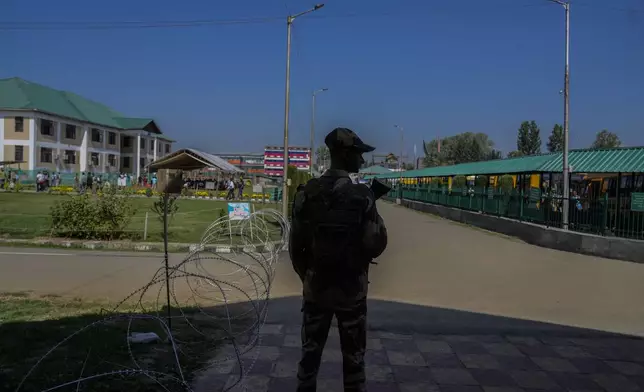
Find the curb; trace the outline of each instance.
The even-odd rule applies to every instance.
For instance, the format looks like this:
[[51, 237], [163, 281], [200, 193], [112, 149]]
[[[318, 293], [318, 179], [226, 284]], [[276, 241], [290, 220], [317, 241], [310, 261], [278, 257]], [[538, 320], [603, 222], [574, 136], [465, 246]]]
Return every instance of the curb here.
[[[0, 245], [10, 246], [12, 245], [42, 247], [76, 249], [103, 250], [145, 252], [164, 252], [164, 243], [139, 242], [117, 241], [93, 241], [71, 240], [42, 238], [40, 239], [0, 239]], [[214, 244], [204, 246], [200, 244], [178, 243], [168, 243], [168, 252], [179, 253], [186, 253], [198, 251], [207, 251], [217, 253], [230, 253], [234, 252], [253, 253], [262, 253], [274, 251], [276, 247], [280, 245], [278, 241], [260, 245], [232, 245]]]

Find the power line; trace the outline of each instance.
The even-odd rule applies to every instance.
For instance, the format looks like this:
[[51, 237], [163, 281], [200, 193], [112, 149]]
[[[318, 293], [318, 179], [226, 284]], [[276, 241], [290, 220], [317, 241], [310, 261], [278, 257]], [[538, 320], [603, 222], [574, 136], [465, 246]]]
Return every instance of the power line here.
[[[80, 22], [76, 21], [0, 21], [0, 31], [41, 31], [114, 30], [149, 29], [174, 28], [193, 28], [197, 27], [272, 23], [285, 21], [286, 16], [271, 16], [269, 17], [259, 17], [232, 19], [209, 19], [187, 20], [135, 21]], [[309, 19], [367, 18], [372, 17], [381, 17], [407, 15], [418, 11], [414, 9], [405, 8], [394, 11], [376, 12], [369, 13], [359, 12], [341, 14], [311, 15]], [[529, 3], [500, 5], [503, 8], [525, 8], [546, 6], [547, 2], [540, 0]], [[599, 8], [614, 11], [629, 13], [644, 13], [644, 9], [638, 9], [600, 6]], [[597, 6], [575, 2], [575, 5], [592, 8]]]

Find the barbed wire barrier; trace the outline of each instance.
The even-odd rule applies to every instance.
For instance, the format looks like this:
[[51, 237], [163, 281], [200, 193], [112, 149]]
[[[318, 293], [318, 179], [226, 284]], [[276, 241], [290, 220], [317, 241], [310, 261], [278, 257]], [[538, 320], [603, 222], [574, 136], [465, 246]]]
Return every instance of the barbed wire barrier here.
[[[289, 222], [277, 210], [263, 209], [250, 214], [248, 218], [236, 221], [223, 217], [212, 223], [205, 232], [199, 245], [179, 262], [160, 267], [147, 284], [134, 291], [96, 320], [81, 326], [46, 352], [24, 376], [14, 392], [43, 391], [114, 391], [127, 389], [131, 391], [194, 391], [187, 374], [229, 374], [217, 390], [229, 391], [235, 388], [244, 388], [243, 381], [254, 365], [259, 353], [260, 330], [265, 321], [276, 264], [280, 253], [286, 248]], [[69, 348], [79, 341], [91, 343], [83, 358], [68, 358]], [[55, 377], [47, 372], [54, 368], [64, 370]], [[69, 368], [60, 363], [61, 358], [74, 364]], [[138, 339], [148, 339], [153, 342], [141, 343]], [[132, 387], [123, 387], [124, 383], [130, 382]], [[47, 385], [50, 379], [57, 380], [51, 385]], [[134, 308], [128, 308], [128, 304], [134, 304]], [[118, 350], [122, 355], [113, 355]], [[165, 291], [167, 299], [162, 297]]]

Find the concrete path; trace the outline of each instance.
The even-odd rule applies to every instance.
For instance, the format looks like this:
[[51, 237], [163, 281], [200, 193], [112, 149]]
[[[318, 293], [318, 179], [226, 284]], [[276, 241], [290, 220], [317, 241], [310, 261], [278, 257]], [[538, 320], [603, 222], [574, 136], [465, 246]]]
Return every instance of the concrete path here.
[[[439, 219], [385, 203], [378, 205], [389, 230], [389, 247], [371, 270], [370, 298], [375, 300], [371, 306], [370, 321], [375, 329], [407, 329], [419, 326], [424, 329], [473, 328], [466, 314], [486, 315], [489, 321], [483, 326], [492, 333], [495, 328], [524, 327], [517, 319], [644, 336], [644, 265], [585, 256], [536, 247], [508, 238]], [[56, 293], [84, 297], [99, 297], [119, 300], [147, 283], [156, 270], [162, 266], [162, 254], [97, 252], [45, 249], [0, 248], [0, 291], [32, 290], [44, 294]], [[299, 322], [299, 296], [301, 286], [286, 256], [278, 265], [271, 294], [272, 298], [293, 298], [282, 302], [275, 301], [269, 316], [271, 322], [290, 324]], [[431, 310], [432, 319], [417, 316], [422, 308]], [[176, 285], [177, 295], [189, 293], [187, 287]], [[171, 263], [179, 262], [183, 255], [171, 254]]]
[[[369, 335], [366, 362], [367, 390], [371, 392], [535, 392], [539, 391], [602, 392], [632, 392], [644, 390], [644, 341], [637, 339], [596, 337], [592, 338], [537, 337], [525, 335], [399, 334], [383, 331], [372, 331]], [[240, 384], [239, 375], [222, 372], [211, 372], [197, 379], [194, 392], [217, 392], [233, 387], [232, 391], [275, 392], [295, 391], [297, 364], [300, 357], [299, 328], [295, 326], [274, 324], [265, 326], [258, 354], [253, 354], [257, 359]], [[342, 358], [337, 330], [332, 330], [323, 355], [323, 361], [318, 377], [318, 392], [342, 392]], [[247, 367], [251, 361], [245, 361]]]

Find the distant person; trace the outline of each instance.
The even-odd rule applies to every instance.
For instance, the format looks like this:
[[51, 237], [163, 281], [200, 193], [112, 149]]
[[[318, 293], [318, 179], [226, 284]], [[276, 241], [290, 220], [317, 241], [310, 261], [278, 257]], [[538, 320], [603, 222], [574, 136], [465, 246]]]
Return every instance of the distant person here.
[[86, 186], [86, 190], [93, 193], [94, 174], [92, 173], [88, 173], [87, 175], [86, 182], [87, 180]]
[[39, 171], [36, 176], [36, 191], [41, 193], [42, 189], [43, 191], [45, 178], [43, 173]]
[[238, 186], [238, 197], [241, 201], [243, 199], [244, 181], [244, 180], [242, 177], [239, 181]]
[[232, 178], [229, 179], [227, 187], [228, 193], [226, 199], [229, 200], [233, 200], [235, 195], [234, 196], [235, 184]]
[[327, 135], [325, 142], [330, 151], [331, 167], [321, 177], [312, 179], [296, 193], [292, 213], [292, 224], [289, 242], [289, 252], [294, 269], [303, 283], [302, 357], [297, 372], [298, 392], [316, 391], [317, 376], [324, 347], [333, 318], [337, 317], [343, 360], [344, 391], [365, 391], [365, 368], [367, 295], [369, 265], [386, 249], [387, 233], [382, 219], [377, 212], [374, 195], [370, 188], [352, 183], [349, 173], [357, 173], [364, 162], [362, 154], [374, 150], [349, 129], [337, 128]]

